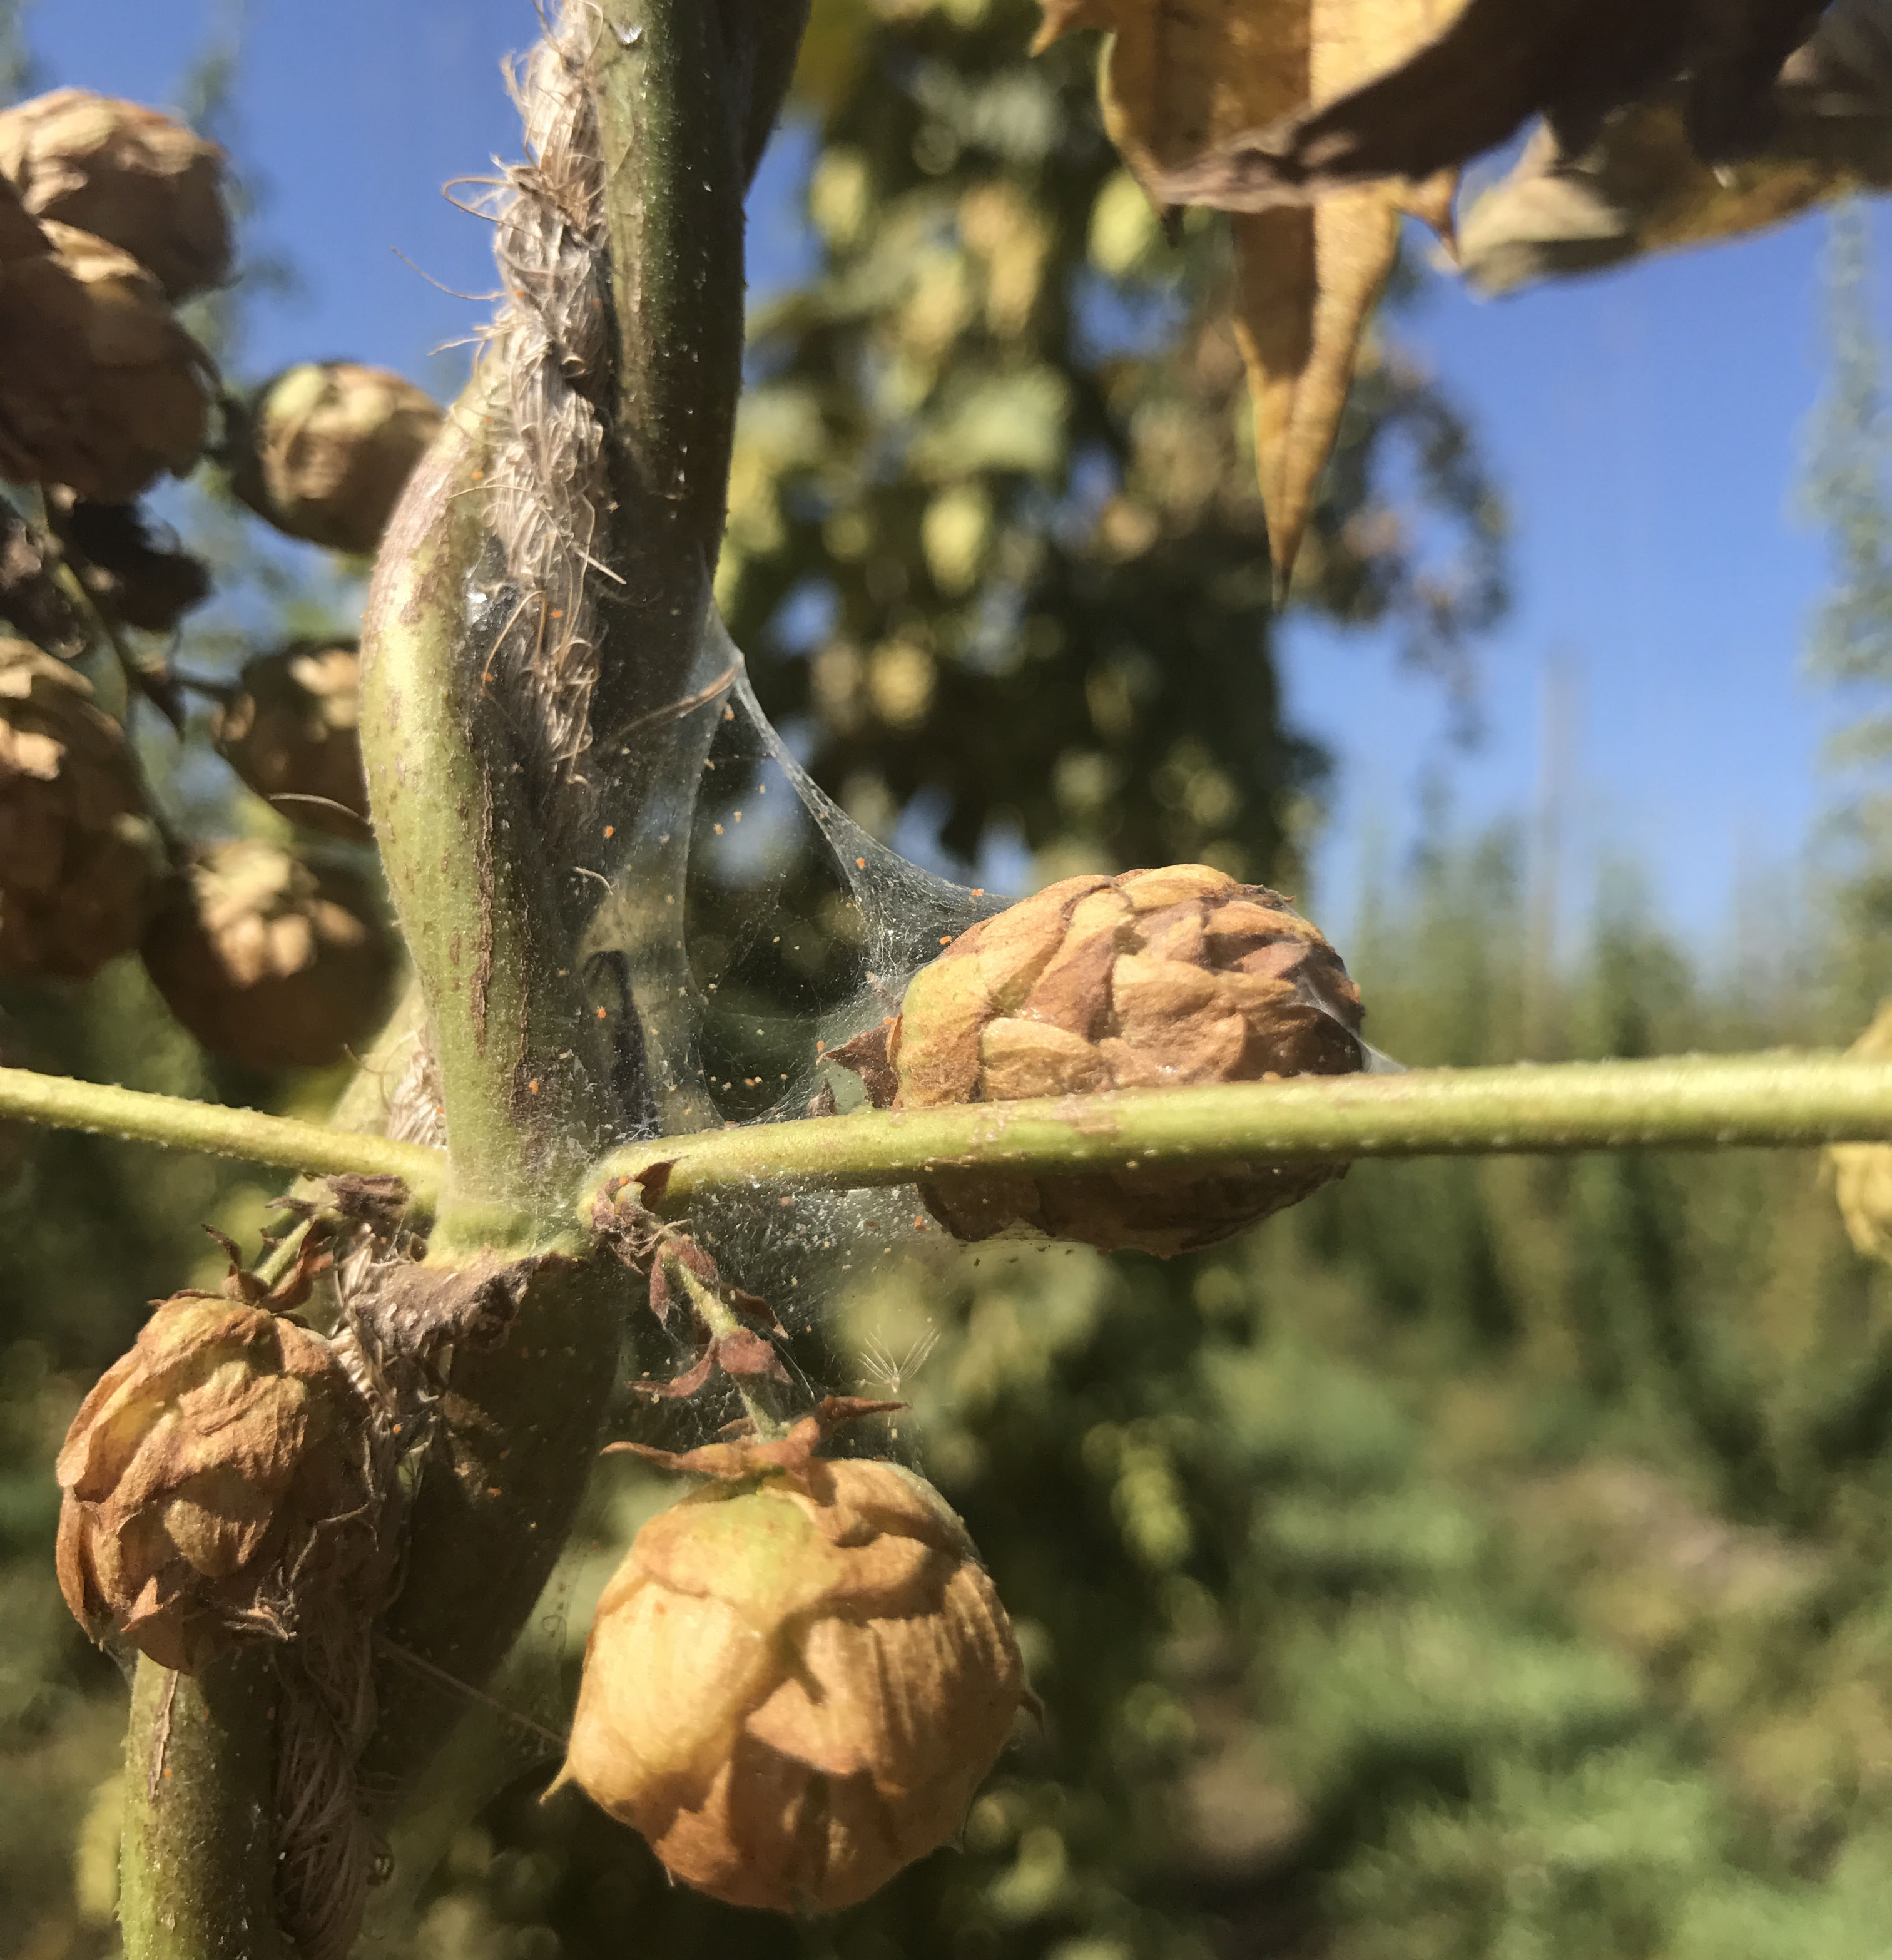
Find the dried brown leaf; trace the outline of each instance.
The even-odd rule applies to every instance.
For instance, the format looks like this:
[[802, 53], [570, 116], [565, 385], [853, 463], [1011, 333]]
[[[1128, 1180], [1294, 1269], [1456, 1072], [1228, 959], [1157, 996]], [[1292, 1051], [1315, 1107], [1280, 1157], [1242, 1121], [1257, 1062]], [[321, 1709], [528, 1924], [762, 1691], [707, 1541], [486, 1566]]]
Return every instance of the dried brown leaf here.
[[1130, 165], [1159, 206], [1199, 202], [1248, 213], [1235, 226], [1238, 331], [1254, 400], [1258, 467], [1279, 596], [1283, 597], [1340, 422], [1362, 332], [1395, 261], [1401, 215], [1410, 210], [1448, 232], [1452, 186], [1450, 177], [1360, 186], [1310, 210], [1278, 207], [1300, 194], [1270, 171], [1259, 180], [1230, 167], [1258, 131], [1280, 127], [1316, 103], [1352, 90], [1422, 44], [1455, 10], [1458, 0], [1224, 0], [1178, 9], [1148, 0], [1045, 0], [1045, 40], [1070, 25], [1108, 26], [1115, 33], [1102, 85], [1106, 126]]
[[679, 1453], [626, 1441], [606, 1445], [602, 1454], [632, 1453], [664, 1469], [736, 1481], [774, 1472], [798, 1483], [806, 1481], [816, 1460], [814, 1452], [835, 1428], [873, 1415], [899, 1412], [908, 1406], [901, 1402], [828, 1395], [810, 1413], [794, 1423], [786, 1435], [765, 1441], [739, 1440], [714, 1443]]
[[714, 1345], [707, 1346], [692, 1367], [684, 1373], [662, 1382], [638, 1381], [632, 1385], [634, 1392], [653, 1400], [683, 1400], [694, 1395], [707, 1382], [717, 1359]]
[[774, 1344], [763, 1335], [746, 1328], [739, 1328], [720, 1337], [714, 1344], [715, 1360], [727, 1374], [744, 1379], [770, 1379], [787, 1385], [790, 1379]]
[[1505, 141], [1533, 114], [1544, 114], [1567, 148], [1586, 148], [1611, 113], [1687, 74], [1687, 128], [1696, 154], [1712, 162], [1751, 153], [1771, 135], [1774, 115], [1770, 94], [1786, 57], [1814, 28], [1825, 0], [1467, 0], [1455, 20], [1448, 9], [1433, 26], [1449, 23], [1395, 66], [1383, 61], [1336, 88], [1316, 86], [1309, 108], [1269, 127], [1258, 124], [1170, 187], [1171, 195], [1253, 208], [1286, 195], [1309, 194], [1398, 174], [1417, 177], [1450, 168]]
[[1781, 224], [1815, 203], [1892, 183], [1892, 26], [1881, 0], [1836, 0], [1816, 33], [1789, 60], [1769, 100], [1774, 129], [1764, 156], [1712, 167], [1699, 158], [1689, 138], [1687, 90], [1677, 84], [1612, 116], [1594, 145], [1579, 152], [1566, 148], [1548, 126], [1537, 131], [1511, 171], [1472, 204], [1464, 221], [1461, 262], [1465, 277], [1484, 292], [1506, 292], [1549, 277], [1580, 273], [1641, 256], [1709, 243]]

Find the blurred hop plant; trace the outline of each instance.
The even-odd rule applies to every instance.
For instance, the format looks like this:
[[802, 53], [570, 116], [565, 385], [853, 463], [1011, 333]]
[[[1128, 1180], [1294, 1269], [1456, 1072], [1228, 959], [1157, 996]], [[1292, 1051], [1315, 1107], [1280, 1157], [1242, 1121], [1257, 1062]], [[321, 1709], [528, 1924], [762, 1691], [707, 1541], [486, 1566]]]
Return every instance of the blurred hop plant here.
[[154, 905], [164, 862], [162, 846], [145, 810], [133, 760], [119, 726], [94, 706], [90, 683], [68, 667], [24, 642], [0, 636], [0, 975], [10, 978], [82, 978], [138, 944]]
[[194, 465], [205, 444], [208, 418], [207, 357], [173, 316], [161, 285], [129, 253], [103, 238], [59, 222], [34, 223], [9, 183], [0, 178], [0, 476], [21, 482], [65, 485], [102, 503], [129, 502], [166, 469], [181, 476]]
[[232, 253], [231, 231], [224, 203], [224, 158], [221, 148], [158, 110], [77, 88], [63, 88], [0, 112], [0, 173], [11, 182], [31, 216], [77, 228], [128, 252], [155, 278], [173, 303], [220, 284], [229, 275]]
[[233, 412], [229, 451], [233, 488], [248, 507], [289, 536], [339, 551], [365, 554], [375, 549], [405, 481], [442, 422], [441, 411], [424, 392], [388, 371], [345, 361], [297, 364], [268, 380]]
[[[1881, 1143], [1830, 1145], [1827, 1153], [1840, 1211], [1854, 1247], [1863, 1255], [1892, 1262], [1892, 1146]], [[1892, 997], [1882, 1002], [1871, 1023], [1849, 1052], [1856, 1057], [1878, 1061], [1892, 1060]]]
[[371, 1473], [363, 1445], [363, 1407], [329, 1344], [276, 1310], [307, 1295], [307, 1262], [274, 1294], [235, 1259], [222, 1293], [183, 1291], [159, 1305], [130, 1351], [107, 1371], [79, 1408], [56, 1464], [62, 1497], [56, 1554], [59, 1585], [72, 1612], [95, 1640], [118, 1633], [163, 1666], [190, 1672], [243, 1633], [281, 1636], [292, 1630], [297, 1600], [342, 1565], [357, 1564], [372, 1540]]
[[294, 822], [358, 842], [369, 835], [367, 796], [358, 737], [358, 655], [354, 645], [300, 641], [278, 652], [252, 659], [242, 670], [239, 690], [215, 716], [213, 735], [218, 750], [244, 783]]
[[176, 1018], [207, 1047], [258, 1069], [332, 1064], [374, 1029], [383, 1007], [393, 958], [359, 880], [342, 867], [310, 864], [267, 843], [240, 839], [202, 850], [153, 921], [144, 941], [144, 959], [152, 978]]
[[[909, 983], [898, 1017], [835, 1051], [834, 1058], [859, 1073], [876, 1106], [903, 1109], [1359, 1070], [1363, 1062], [1359, 994], [1328, 940], [1277, 893], [1198, 864], [1064, 880], [967, 931]], [[958, 1237], [977, 1241], [1017, 1226], [1098, 1246], [1172, 1255], [1213, 1243], [1306, 1196], [1345, 1167], [1303, 1163], [1210, 1172], [1180, 1167], [1063, 1176], [981, 1176], [921, 1186], [928, 1208]]]
[[995, 1764], [1025, 1693], [1022, 1664], [1006, 1615], [962, 1523], [929, 1484], [887, 1462], [813, 1459], [818, 1420], [809, 1417], [777, 1443], [712, 1445], [682, 1456], [640, 1452], [672, 1467], [708, 1471], [718, 1478], [645, 1525], [599, 1601], [561, 1783], [574, 1780], [611, 1815], [638, 1828], [673, 1876], [729, 1904], [788, 1911], [833, 1911], [854, 1904], [958, 1833], [977, 1787]]

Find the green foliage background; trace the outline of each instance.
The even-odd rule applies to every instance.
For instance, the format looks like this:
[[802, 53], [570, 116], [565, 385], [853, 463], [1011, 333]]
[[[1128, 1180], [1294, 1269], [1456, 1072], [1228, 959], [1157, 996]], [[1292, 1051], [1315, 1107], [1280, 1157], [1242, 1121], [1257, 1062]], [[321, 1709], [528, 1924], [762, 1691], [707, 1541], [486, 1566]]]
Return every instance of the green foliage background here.
[[[1850, 1252], [1811, 1157], [1752, 1153], [1369, 1165], [1230, 1249], [1177, 1264], [1006, 1247], [942, 1265], [889, 1257], [838, 1301], [833, 1341], [863, 1383], [908, 1360], [897, 1450], [911, 1455], [964, 1513], [1018, 1619], [1047, 1720], [1022, 1732], [969, 1818], [965, 1839], [853, 1913], [807, 1924], [728, 1911], [667, 1886], [638, 1842], [517, 1758], [386, 1949], [434, 1960], [729, 1955], [1094, 1960], [1271, 1955], [1374, 1960], [1866, 1960], [1892, 1941], [1892, 1288]], [[1040, 873], [1194, 857], [1295, 883], [1297, 845], [1317, 816], [1321, 759], [1283, 725], [1268, 649], [1264, 543], [1213, 226], [1166, 248], [1098, 132], [1083, 50], [1027, 64], [1028, 0], [823, 1], [799, 91], [822, 264], [758, 321], [720, 592], [769, 707], [863, 822], [884, 831], [914, 808], [962, 859], [1009, 838]], [[52, 1454], [83, 1386], [129, 1338], [145, 1300], [208, 1268], [196, 1221], [253, 1230], [267, 1189], [249, 1174], [75, 1138], [5, 1138], [14, 1168], [0, 1225], [0, 1949], [40, 1960], [109, 1953], [120, 1687], [66, 1618], [51, 1579]], [[1755, 894], [1759, 943], [1796, 954], [1703, 973], [1626, 896], [1604, 895], [1581, 955], [1556, 974], [1536, 966], [1516, 840], [1445, 836], [1374, 892], [1345, 945], [1381, 1046], [1416, 1064], [1843, 1041], [1865, 1017], [1882, 965], [1883, 931], [1857, 860], [1831, 899]], [[1414, 654], [1460, 679], [1464, 639], [1500, 603], [1496, 505], [1451, 413], [1386, 340], [1371, 352], [1309, 559], [1308, 601], [1342, 619], [1403, 620]], [[185, 1093], [258, 1093], [215, 1074], [126, 969], [63, 995], [8, 994], [7, 1036], [39, 1064]], [[583, 1599], [658, 1489], [614, 1468], [561, 1591], [566, 1662], [583, 1637]], [[1388, 501], [1388, 455], [1417, 457], [1422, 508]], [[264, 1084], [273, 1099], [318, 1102], [329, 1084]]]

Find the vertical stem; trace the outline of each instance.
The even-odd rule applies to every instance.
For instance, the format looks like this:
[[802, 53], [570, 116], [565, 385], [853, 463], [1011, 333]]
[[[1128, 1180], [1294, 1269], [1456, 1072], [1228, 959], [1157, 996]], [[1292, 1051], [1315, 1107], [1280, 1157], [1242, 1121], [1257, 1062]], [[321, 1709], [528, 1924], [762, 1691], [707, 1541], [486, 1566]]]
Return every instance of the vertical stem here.
[[604, 0], [593, 80], [603, 163], [614, 335], [615, 390], [610, 418], [615, 562], [626, 584], [609, 618], [609, 640], [594, 711], [596, 737], [608, 744], [613, 728], [684, 694], [722, 531], [736, 398], [740, 388], [743, 326], [743, 113], [716, 7], [704, 0]]
[[119, 1911], [126, 1960], [282, 1960], [287, 1949], [278, 1929], [274, 1898], [272, 1666], [267, 1654], [253, 1650], [221, 1659], [196, 1677], [178, 1675], [142, 1658], [135, 1678], [128, 1736]]
[[437, 1249], [528, 1246], [555, 1233], [558, 1197], [608, 1122], [603, 1059], [590, 1038], [574, 948], [568, 940], [497, 701], [485, 683], [469, 587], [484, 540], [479, 486], [483, 473], [483, 422], [476, 383], [410, 482], [385, 540], [364, 621], [361, 726], [377, 838], [431, 1029], [447, 1115], [450, 1173], [434, 1241]]
[[666, 711], [714, 682], [733, 650], [710, 646], [704, 629], [722, 530], [743, 347], [743, 190], [786, 86], [806, 10], [803, 0], [604, 0], [591, 77], [603, 166], [614, 352], [609, 457], [614, 497], [611, 556], [623, 586], [599, 595], [606, 631], [593, 718], [593, 753], [622, 849], [586, 947], [622, 957], [643, 1036], [645, 1089], [665, 1130], [695, 1128], [713, 1119], [695, 1048], [693, 977], [682, 941], [688, 848], [695, 797], [720, 707], [679, 717]]
[[[363, 631], [362, 735], [377, 835], [424, 1000], [447, 1112], [450, 1169], [428, 1262], [455, 1268], [490, 1255], [496, 1264], [576, 1242], [564, 1211], [574, 1172], [609, 1121], [604, 1071], [544, 845], [528, 810], [509, 734], [488, 682], [482, 637], [501, 622], [482, 618], [474, 575], [482, 549], [482, 415], [477, 382], [405, 492], [380, 557]], [[435, 1669], [476, 1686], [508, 1649], [555, 1561], [585, 1483], [616, 1365], [622, 1282], [596, 1262], [565, 1258], [533, 1271], [501, 1346], [458, 1353], [435, 1412], [439, 1439], [412, 1503], [402, 1590], [385, 1618], [388, 1637]], [[449, 1696], [417, 1689], [411, 1677], [386, 1681], [382, 1721], [363, 1766], [364, 1783], [399, 1797], [461, 1712]]]
[[[450, 1169], [429, 1256], [447, 1263], [487, 1251], [521, 1255], [570, 1236], [564, 1195], [609, 1122], [604, 1061], [589, 1036], [583, 988], [506, 730], [474, 648], [486, 625], [471, 588], [482, 547], [483, 393], [475, 382], [406, 491], [382, 548], [363, 632], [362, 733], [377, 833], [431, 1034], [447, 1109]], [[593, 712], [594, 750], [609, 762], [613, 734], [688, 694], [722, 525], [742, 345], [742, 185], [762, 139], [757, 119], [784, 84], [803, 8], [793, 0], [772, 25], [753, 0], [603, 0], [594, 83], [604, 160], [617, 358], [611, 441], [615, 558], [626, 583], [609, 609]], [[613, 1284], [591, 1263], [550, 1265], [529, 1287], [504, 1351], [459, 1357], [438, 1411], [452, 1473], [431, 1465], [415, 1497], [405, 1587], [387, 1619], [391, 1637], [431, 1666], [476, 1683], [504, 1653], [557, 1554], [578, 1497], [616, 1358]], [[272, 1736], [266, 1692], [246, 1662], [189, 1683], [141, 1669], [132, 1731], [135, 1764], [169, 1723], [165, 1777], [135, 1793], [126, 1847], [126, 1935], [130, 1960], [275, 1960], [269, 1818]], [[392, 1790], [409, 1784], [457, 1713], [390, 1682], [364, 1774]], [[623, 807], [632, 816], [664, 772], [653, 765], [629, 784]]]
[[735, 49], [744, 75], [743, 167], [745, 182], [752, 181], [788, 89], [810, 11], [809, 0], [723, 0], [725, 40]]

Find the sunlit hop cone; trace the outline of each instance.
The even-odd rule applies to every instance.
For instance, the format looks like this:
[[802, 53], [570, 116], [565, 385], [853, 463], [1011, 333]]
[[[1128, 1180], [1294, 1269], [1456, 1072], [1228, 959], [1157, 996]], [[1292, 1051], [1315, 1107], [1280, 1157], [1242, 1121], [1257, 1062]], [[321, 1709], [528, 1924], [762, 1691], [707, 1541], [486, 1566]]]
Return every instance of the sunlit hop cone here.
[[[1892, 1144], [1852, 1144], [1831, 1145], [1827, 1151], [1840, 1210], [1854, 1246], [1864, 1255], [1892, 1262]], [[1892, 998], [1883, 1002], [1871, 1024], [1849, 1052], [1858, 1058], [1882, 1061], [1892, 1060]]]
[[[876, 1104], [903, 1109], [1355, 1071], [1362, 1066], [1359, 995], [1327, 940], [1276, 893], [1197, 864], [1064, 880], [970, 928], [909, 983], [898, 1018], [836, 1052], [835, 1058], [860, 1073]], [[977, 1240], [1016, 1226], [1108, 1249], [1139, 1249], [1169, 1256], [1213, 1242], [1304, 1197], [1344, 1168], [1326, 1164], [1242, 1165], [1213, 1169], [1157, 1167], [1065, 1176], [982, 1176], [921, 1187], [929, 1208], [958, 1237]]]
[[774, 1446], [715, 1446], [670, 1462], [703, 1469], [723, 1459], [723, 1475], [644, 1526], [596, 1609], [564, 1772], [612, 1815], [640, 1830], [673, 1876], [730, 1904], [790, 1911], [832, 1911], [854, 1904], [958, 1832], [974, 1792], [996, 1761], [1024, 1694], [1022, 1671], [1008, 1619], [961, 1523], [928, 1484], [882, 1461], [803, 1459], [766, 1475]]
[[182, 475], [195, 464], [205, 438], [208, 399], [206, 357], [176, 320], [157, 280], [119, 247], [91, 234], [56, 223], [35, 225], [10, 185], [0, 179], [0, 477], [45, 485], [62, 484], [103, 503], [129, 502], [166, 469]]
[[392, 954], [358, 880], [336, 867], [314, 865], [268, 844], [243, 839], [202, 851], [153, 921], [142, 947], [147, 969], [173, 1013], [205, 1046], [257, 1068], [325, 1065], [340, 1060], [376, 1026], [392, 967]]
[[358, 657], [354, 645], [303, 641], [245, 663], [237, 695], [218, 711], [214, 730], [217, 746], [242, 780], [292, 821], [358, 842], [368, 835], [367, 791], [358, 736]]
[[83, 978], [138, 943], [155, 902], [164, 861], [159, 838], [146, 813], [134, 764], [119, 727], [94, 706], [90, 684], [68, 667], [21, 641], [0, 636], [0, 977]]
[[235, 419], [231, 437], [231, 481], [237, 495], [249, 507], [287, 534], [337, 550], [364, 553], [375, 549], [405, 482], [442, 422], [441, 411], [425, 393], [387, 370], [338, 361], [303, 364], [285, 370], [258, 390]]
[[58, 1542], [58, 1577], [71, 1611], [96, 1640], [119, 1633], [164, 1666], [189, 1670], [243, 1632], [278, 1634], [292, 1630], [297, 1588], [307, 1590], [340, 1560], [360, 1561], [366, 1548], [351, 1541], [368, 1523], [367, 1459], [360, 1439], [364, 1412], [348, 1377], [326, 1342], [272, 1309], [260, 1281], [234, 1268], [224, 1296], [185, 1293], [159, 1305], [132, 1349], [105, 1373], [78, 1411], [56, 1467], [63, 1495]]
[[173, 302], [221, 283], [228, 277], [232, 253], [231, 227], [224, 200], [224, 158], [222, 151], [169, 116], [144, 106], [75, 88], [63, 88], [0, 111], [0, 173], [11, 181], [32, 216], [72, 225], [103, 238], [129, 253], [155, 277]]

